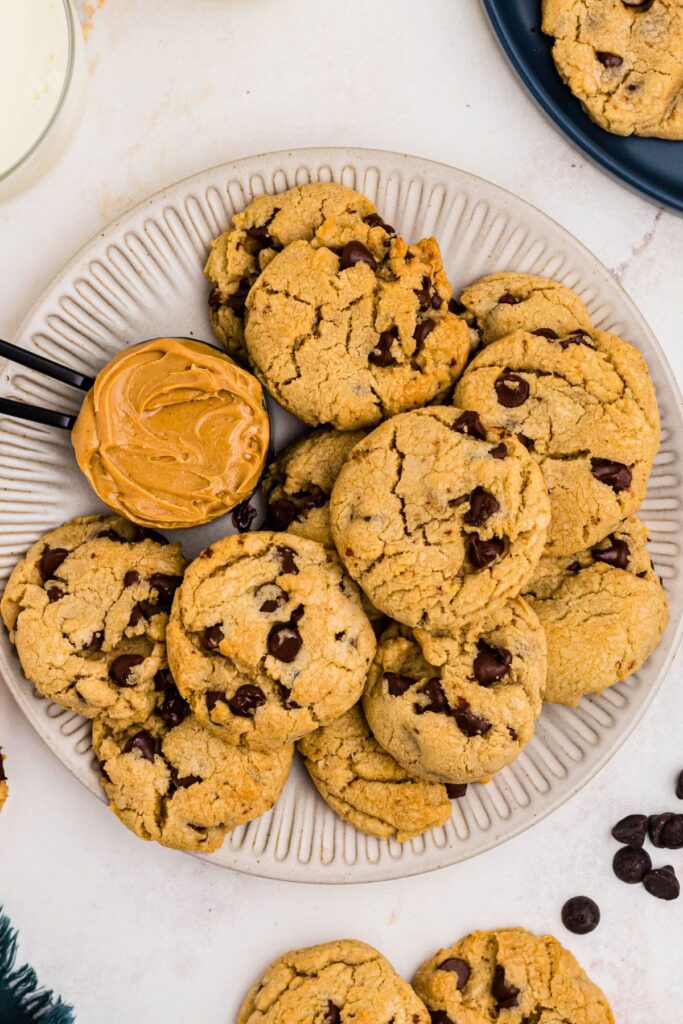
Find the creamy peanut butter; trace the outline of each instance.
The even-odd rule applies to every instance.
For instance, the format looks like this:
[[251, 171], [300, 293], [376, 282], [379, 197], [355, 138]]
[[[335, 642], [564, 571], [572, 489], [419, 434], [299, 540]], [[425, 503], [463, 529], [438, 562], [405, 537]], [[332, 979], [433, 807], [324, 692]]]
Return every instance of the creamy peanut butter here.
[[210, 346], [194, 341], [172, 338], [161, 338], [124, 349], [98, 374], [93, 388], [87, 394], [71, 436], [78, 464], [100, 498], [109, 506], [140, 525], [174, 528], [201, 525], [227, 512], [250, 494], [259, 481], [269, 443], [269, 421], [263, 405], [263, 392], [257, 380]]

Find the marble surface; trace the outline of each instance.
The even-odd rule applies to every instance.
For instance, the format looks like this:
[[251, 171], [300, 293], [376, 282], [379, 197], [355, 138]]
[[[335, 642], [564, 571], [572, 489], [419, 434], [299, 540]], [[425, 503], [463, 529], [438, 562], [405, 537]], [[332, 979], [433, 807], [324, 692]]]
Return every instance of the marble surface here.
[[[407, 152], [459, 166], [514, 191], [558, 220], [592, 250], [623, 283], [655, 330], [680, 381], [683, 377], [682, 312], [683, 220], [646, 203], [594, 169], [551, 128], [507, 69], [475, 0], [153, 0], [93, 0], [80, 6], [87, 24], [88, 93], [84, 118], [70, 148], [50, 173], [30, 189], [0, 207], [0, 336], [11, 339], [27, 309], [65, 260], [104, 224], [166, 183], [228, 159], [270, 150], [311, 145], [367, 146]], [[25, 722], [6, 691], [0, 686], [0, 741], [6, 750], [12, 795], [0, 819], [0, 900], [21, 931], [20, 956], [34, 964], [42, 980], [76, 1006], [78, 1024], [107, 1024], [127, 1020], [158, 1024], [222, 1024], [231, 1020], [249, 983], [270, 958], [285, 949], [350, 934], [379, 946], [408, 977], [423, 957], [471, 929], [516, 924], [559, 935], [605, 988], [620, 1023], [647, 1024], [680, 1016], [683, 902], [665, 904], [617, 881], [609, 866], [615, 848], [608, 827], [625, 813], [673, 808], [673, 779], [683, 764], [683, 703], [678, 692], [683, 659], [679, 656], [647, 717], [609, 765], [562, 809], [517, 839], [472, 861], [415, 879], [344, 888], [310, 887], [241, 876], [136, 840], [62, 768]], [[602, 905], [602, 924], [591, 936], [571, 937], [558, 920], [561, 903], [576, 892], [593, 896]], [[656, 863], [672, 862], [683, 877], [683, 852], [656, 854]]]

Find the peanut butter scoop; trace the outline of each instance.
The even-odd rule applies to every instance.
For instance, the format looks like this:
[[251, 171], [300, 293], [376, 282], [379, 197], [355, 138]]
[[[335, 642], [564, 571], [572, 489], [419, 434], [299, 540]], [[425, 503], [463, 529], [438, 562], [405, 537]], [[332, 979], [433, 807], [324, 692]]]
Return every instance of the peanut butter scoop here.
[[71, 436], [78, 464], [100, 498], [109, 506], [141, 525], [170, 528], [198, 526], [227, 512], [253, 492], [261, 475], [269, 443], [269, 420], [263, 404], [263, 392], [258, 381], [219, 352], [199, 342], [173, 338], [161, 338], [124, 349], [98, 374], [93, 388], [87, 394]]

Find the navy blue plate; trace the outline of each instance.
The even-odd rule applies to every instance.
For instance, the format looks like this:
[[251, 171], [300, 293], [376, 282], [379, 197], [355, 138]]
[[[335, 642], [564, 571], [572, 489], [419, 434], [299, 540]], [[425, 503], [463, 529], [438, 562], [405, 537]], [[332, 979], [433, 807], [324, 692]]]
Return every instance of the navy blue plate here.
[[624, 183], [655, 203], [683, 213], [683, 142], [631, 137], [624, 138], [607, 132], [592, 122], [559, 76], [551, 56], [552, 40], [541, 32], [541, 0], [483, 0], [483, 4], [499, 42], [523, 82], [533, 97], [567, 137], [593, 161]]

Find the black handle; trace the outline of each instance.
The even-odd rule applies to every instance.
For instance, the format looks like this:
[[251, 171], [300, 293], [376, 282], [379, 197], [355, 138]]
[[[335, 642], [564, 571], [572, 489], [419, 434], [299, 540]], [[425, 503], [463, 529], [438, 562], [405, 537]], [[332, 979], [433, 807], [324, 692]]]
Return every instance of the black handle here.
[[0, 357], [4, 357], [13, 362], [38, 372], [53, 379], [83, 391], [88, 391], [94, 385], [94, 378], [84, 374], [6, 341], [0, 339]]
[[0, 397], [0, 413], [30, 422], [42, 424], [67, 430], [71, 430], [76, 422], [76, 416], [38, 407], [30, 404], [16, 401], [8, 398]]

